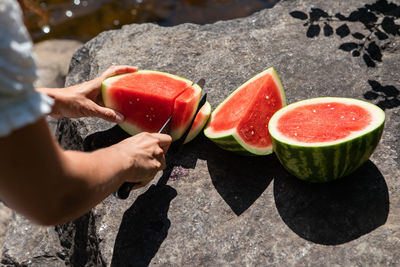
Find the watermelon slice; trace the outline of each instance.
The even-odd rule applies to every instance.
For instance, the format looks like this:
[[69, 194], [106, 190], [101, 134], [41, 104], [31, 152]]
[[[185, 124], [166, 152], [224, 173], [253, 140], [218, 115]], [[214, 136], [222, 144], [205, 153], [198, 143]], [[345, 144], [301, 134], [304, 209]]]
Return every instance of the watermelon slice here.
[[313, 182], [324, 182], [334, 180], [352, 173], [368, 159], [376, 147], [382, 135], [385, 118], [385, 114], [379, 107], [364, 101], [346, 98], [325, 97], [305, 100], [290, 104], [273, 115], [269, 123], [269, 130], [273, 143], [274, 151], [282, 165], [291, 173], [301, 179]]
[[286, 101], [283, 87], [275, 70], [271, 67], [257, 75], [239, 87], [212, 112], [210, 120], [204, 131], [205, 135], [219, 146], [224, 149], [245, 155], [264, 155], [272, 153], [272, 143], [267, 129], [269, 120], [276, 111], [286, 105]]
[[134, 135], [140, 132], [157, 132], [172, 114], [172, 120], [170, 130], [170, 134], [173, 140], [179, 139], [188, 127], [193, 117], [199, 103], [202, 89], [196, 84], [186, 79], [170, 74], [162, 72], [147, 70], [141, 70], [137, 72], [119, 75], [105, 79], [102, 83], [102, 95], [105, 106], [113, 109], [124, 115], [125, 121], [119, 125], [123, 129], [130, 134]]
[[210, 116], [211, 112], [211, 106], [209, 102], [206, 102], [200, 109], [197, 115], [196, 116], [191, 128], [184, 142], [184, 145], [192, 140], [199, 134], [206, 124]]

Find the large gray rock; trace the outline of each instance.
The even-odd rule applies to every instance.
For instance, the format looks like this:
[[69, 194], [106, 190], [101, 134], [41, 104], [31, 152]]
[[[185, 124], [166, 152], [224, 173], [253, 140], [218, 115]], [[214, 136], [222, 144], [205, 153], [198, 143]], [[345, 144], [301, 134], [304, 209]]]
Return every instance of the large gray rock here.
[[[102, 265], [123, 266], [144, 266], [148, 265], [185, 266], [190, 265], [223, 266], [306, 265], [321, 266], [398, 265], [400, 261], [399, 249], [400, 237], [400, 147], [400, 99], [399, 95], [400, 43], [398, 28], [400, 13], [397, 5], [388, 6], [386, 1], [380, 1], [374, 6], [365, 6], [375, 1], [352, 0], [345, 2], [304, 0], [300, 1], [281, 1], [272, 9], [264, 10], [247, 18], [201, 26], [189, 24], [166, 28], [150, 24], [124, 26], [121, 30], [105, 32], [86, 44], [74, 55], [67, 79], [68, 86], [93, 78], [112, 64], [126, 64], [173, 73], [194, 80], [205, 77], [209, 100], [214, 107], [246, 80], [270, 66], [275, 67], [285, 87], [289, 103], [306, 98], [322, 96], [342, 96], [367, 100], [378, 104], [385, 109], [387, 119], [381, 143], [369, 161], [353, 174], [339, 181], [326, 184], [310, 184], [299, 180], [285, 172], [274, 155], [263, 157], [242, 157], [221, 150], [202, 136], [169, 158], [176, 166], [167, 184], [161, 183], [133, 192], [126, 202], [109, 197], [86, 215], [67, 225], [48, 229], [42, 233], [43, 242], [49, 242], [53, 250], [34, 251], [37, 258], [45, 255], [51, 259], [63, 259], [65, 265], [84, 266]], [[70, 149], [91, 150], [112, 144], [127, 136], [118, 128], [97, 119], [63, 120], [58, 123], [57, 138], [64, 147]], [[29, 223], [16, 219], [15, 226], [9, 229], [3, 255], [3, 264], [19, 264], [32, 265], [18, 244], [30, 243], [39, 247], [38, 234], [22, 237], [21, 232]], [[347, 21], [342, 17], [332, 18], [337, 13], [351, 17]], [[368, 28], [371, 22], [379, 25]], [[353, 49], [359, 49], [360, 57]], [[376, 17], [367, 10], [372, 10]]]

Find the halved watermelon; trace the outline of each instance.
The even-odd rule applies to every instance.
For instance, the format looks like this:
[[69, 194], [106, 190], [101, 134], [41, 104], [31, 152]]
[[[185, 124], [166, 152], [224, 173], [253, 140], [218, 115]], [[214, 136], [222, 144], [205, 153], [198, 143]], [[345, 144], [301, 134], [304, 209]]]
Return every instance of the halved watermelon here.
[[125, 116], [125, 121], [119, 126], [131, 135], [144, 131], [151, 132], [157, 132], [172, 114], [172, 119], [170, 131], [173, 140], [179, 139], [188, 127], [193, 117], [199, 103], [202, 89], [191, 81], [174, 75], [162, 72], [147, 70], [141, 70], [137, 72], [119, 75], [105, 79], [102, 83], [102, 95], [105, 106], [113, 109], [119, 112]]
[[210, 116], [211, 112], [211, 107], [210, 103], [206, 101], [206, 102], [200, 109], [197, 115], [196, 116], [191, 128], [186, 138], [185, 137], [184, 145], [192, 140], [199, 134], [206, 124]]
[[213, 111], [209, 122], [204, 131], [205, 135], [219, 146], [224, 149], [245, 155], [264, 155], [272, 153], [272, 145], [268, 130], [268, 124], [269, 120], [276, 111], [286, 105], [286, 101], [283, 87], [275, 70], [271, 67], [252, 78], [238, 88]]
[[279, 160], [288, 171], [299, 178], [313, 182], [324, 182], [334, 180], [352, 173], [368, 159], [376, 147], [382, 135], [385, 118], [384, 112], [377, 106], [367, 102], [355, 99], [331, 97], [324, 97], [300, 101], [289, 105], [275, 113], [269, 123], [269, 130], [272, 140], [275, 153]]

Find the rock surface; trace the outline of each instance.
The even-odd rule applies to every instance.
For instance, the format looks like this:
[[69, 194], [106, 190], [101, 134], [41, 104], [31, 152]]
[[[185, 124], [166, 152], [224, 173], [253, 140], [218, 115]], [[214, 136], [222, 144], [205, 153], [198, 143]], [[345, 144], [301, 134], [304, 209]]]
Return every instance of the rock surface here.
[[[201, 26], [189, 24], [166, 28], [150, 24], [124, 26], [121, 30], [106, 32], [87, 43], [74, 54], [67, 79], [68, 85], [89, 80], [112, 64], [126, 64], [173, 73], [192, 80], [205, 78], [209, 101], [214, 107], [246, 80], [273, 65], [282, 79], [289, 103], [311, 97], [338, 96], [358, 98], [379, 104], [385, 110], [387, 119], [381, 143], [369, 161], [349, 177], [329, 184], [310, 184], [299, 180], [286, 173], [274, 155], [263, 157], [241, 157], [221, 150], [201, 135], [177, 154], [172, 154], [169, 159], [176, 165], [175, 179], [133, 192], [128, 200], [122, 201], [110, 196], [89, 213], [75, 221], [55, 228], [37, 228], [19, 217], [14, 219], [8, 231], [1, 264], [7, 265], [132, 266], [162, 265], [171, 266], [203, 265], [208, 266], [283, 266], [292, 265], [335, 266], [383, 265], [391, 266], [400, 264], [399, 246], [400, 242], [400, 94], [400, 55], [399, 10], [397, 5], [382, 1], [349, 0], [345, 4], [338, 1], [280, 1], [274, 8], [265, 10], [246, 18]], [[65, 148], [88, 151], [115, 143], [126, 136], [119, 128], [96, 119], [63, 120], [58, 121], [57, 138]], [[371, 21], [379, 26], [367, 28]], [[366, 2], [376, 6], [366, 6]], [[32, 256], [26, 254], [30, 249]]]

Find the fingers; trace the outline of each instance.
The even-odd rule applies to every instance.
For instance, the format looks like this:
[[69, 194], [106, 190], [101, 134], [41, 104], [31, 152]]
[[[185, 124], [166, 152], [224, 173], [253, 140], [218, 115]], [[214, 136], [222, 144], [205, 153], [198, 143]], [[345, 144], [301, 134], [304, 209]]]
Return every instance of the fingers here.
[[155, 133], [151, 135], [159, 140], [159, 145], [163, 150], [165, 154], [168, 150], [172, 141], [172, 137], [171, 136], [166, 134]]
[[110, 67], [105, 71], [101, 74], [102, 78], [106, 79], [105, 78], [119, 74], [135, 72], [139, 70], [137, 69], [139, 68], [126, 65], [121, 65], [117, 66], [112, 66]]
[[121, 123], [124, 121], [124, 116], [120, 113], [116, 111], [109, 108], [102, 107], [100, 106], [96, 106], [95, 110], [93, 112], [95, 113], [90, 115], [101, 118], [110, 122]]

